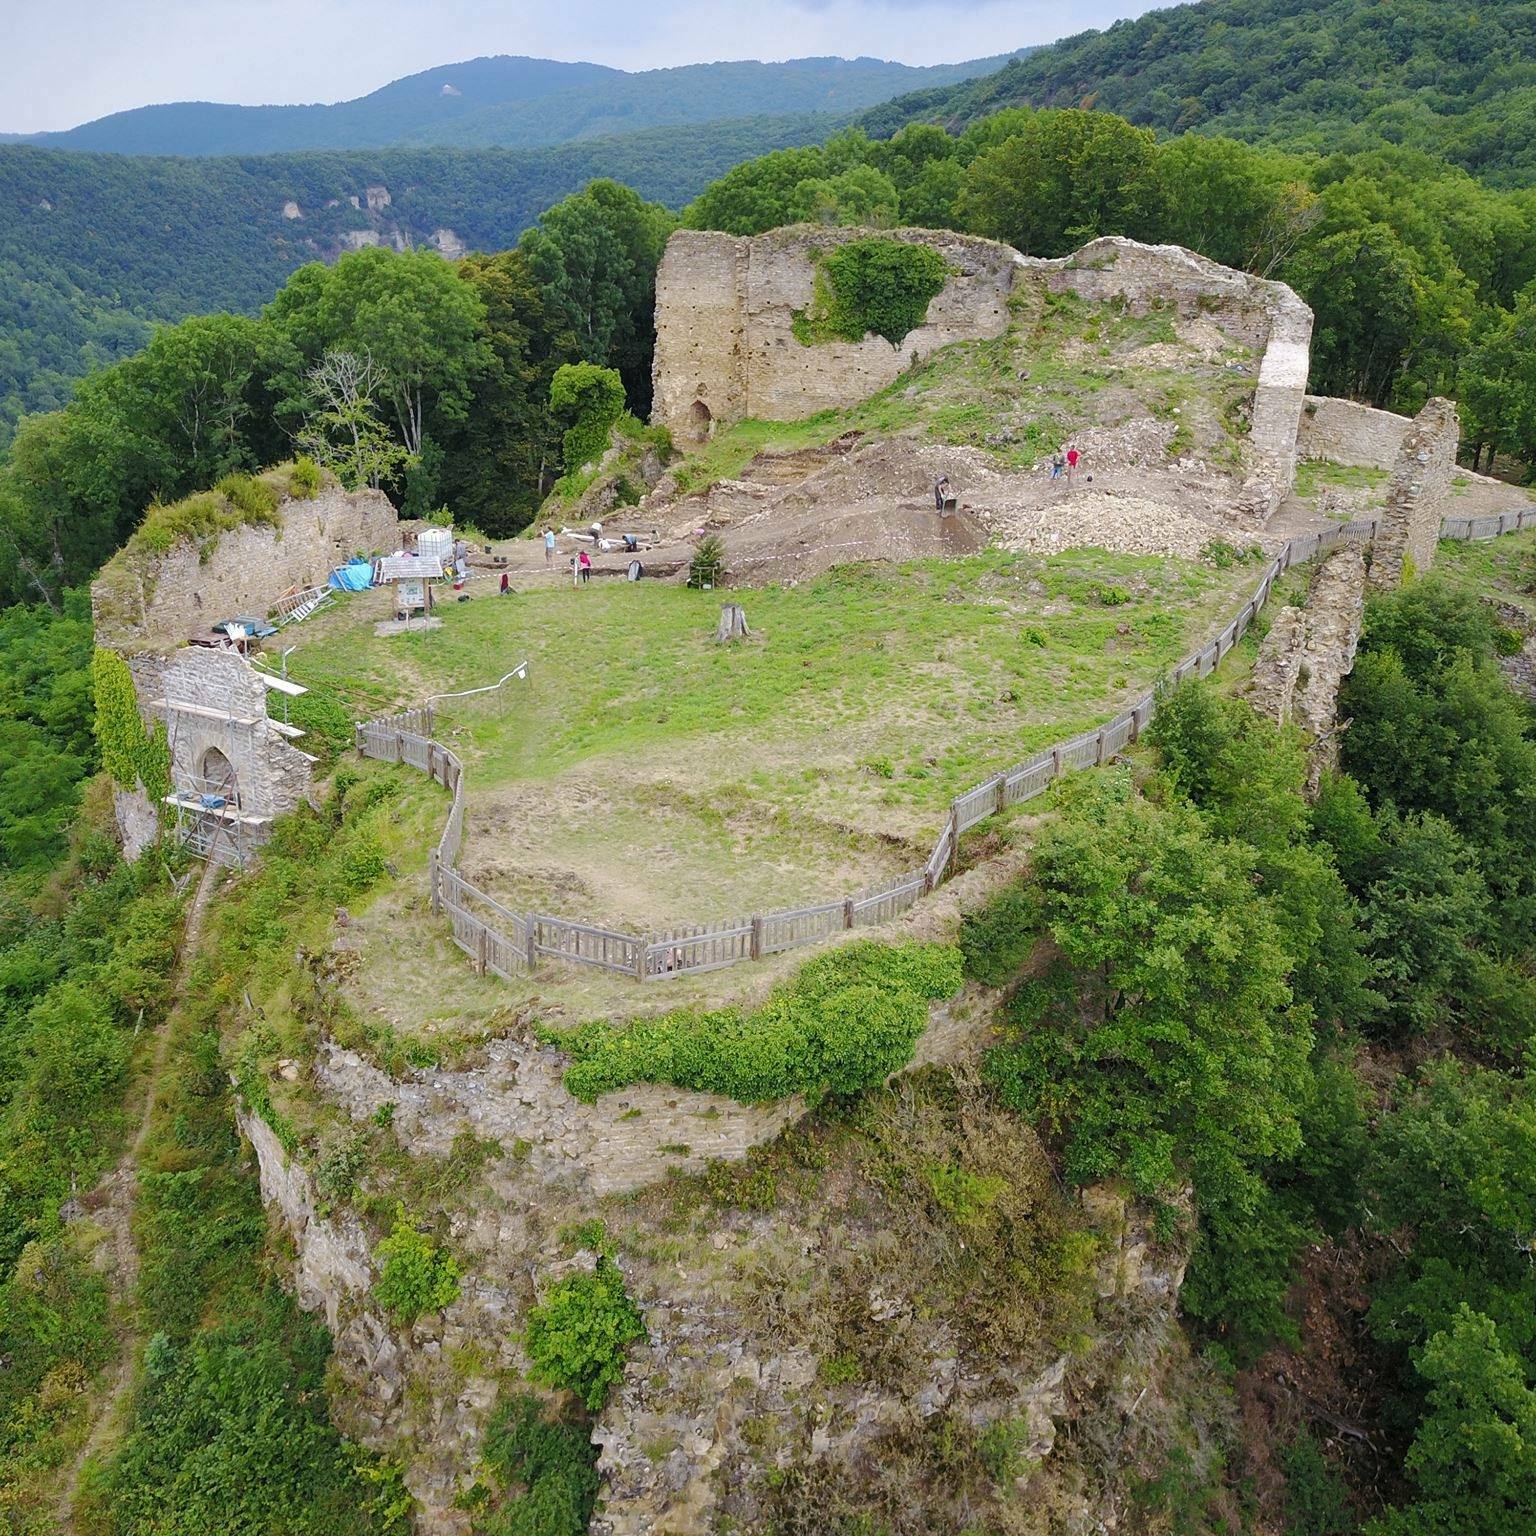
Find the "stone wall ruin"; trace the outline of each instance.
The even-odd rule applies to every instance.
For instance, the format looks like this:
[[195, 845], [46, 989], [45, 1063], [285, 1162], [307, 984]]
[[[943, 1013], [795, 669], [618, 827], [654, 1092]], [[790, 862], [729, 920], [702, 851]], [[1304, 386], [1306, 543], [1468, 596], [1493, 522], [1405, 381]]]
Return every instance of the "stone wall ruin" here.
[[221, 533], [208, 541], [183, 540], [162, 553], [123, 550], [104, 570], [92, 587], [92, 606], [98, 644], [129, 654], [182, 645], [190, 636], [223, 619], [244, 615], [262, 618], [286, 591], [324, 584], [333, 569], [358, 553], [389, 552], [398, 546], [398, 519], [391, 502], [379, 491], [346, 492], [332, 485], [310, 500], [283, 499], [278, 508], [278, 525], [254, 524]]
[[[392, 504], [378, 491], [346, 492], [332, 485], [310, 500], [282, 499], [275, 524], [250, 524], [200, 541], [188, 538], [161, 552], [128, 546], [108, 564], [91, 588], [97, 644], [123, 654], [132, 674], [140, 712], [148, 728], [165, 728], [171, 751], [172, 787], [181, 793], [231, 779], [240, 812], [250, 819], [241, 841], [259, 843], [272, 819], [297, 807], [309, 793], [313, 760], [267, 712], [268, 689], [254, 668], [234, 650], [187, 645], [188, 639], [224, 619], [267, 616], [281, 595], [327, 582], [331, 570], [356, 554], [392, 550], [398, 542], [398, 521]], [[130, 858], [152, 840], [159, 817], [141, 787], [115, 795], [119, 835]]]
[[[1032, 282], [1097, 303], [1118, 303], [1137, 315], [1168, 307], [1184, 319], [1202, 316], [1261, 356], [1250, 434], [1254, 471], [1244, 499], [1259, 516], [1271, 514], [1291, 488], [1308, 369], [1313, 313], [1287, 286], [1228, 269], [1177, 246], [1151, 246], [1117, 236], [1095, 240], [1071, 256], [1053, 260], [1026, 257], [996, 242], [940, 231], [905, 229], [883, 232], [798, 225], [751, 237], [680, 229], [670, 239], [657, 277], [653, 418], [683, 447], [704, 442], [718, 423], [750, 418], [785, 421], [856, 404], [893, 382], [911, 364], [954, 342], [994, 338], [1007, 330], [1010, 298], [1019, 284]], [[874, 235], [929, 246], [943, 254], [952, 276], [929, 305], [925, 322], [896, 346], [872, 334], [859, 342], [802, 343], [794, 334], [795, 317], [812, 303], [817, 257], [841, 243]]]
[[[751, 418], [786, 421], [862, 401], [893, 381], [913, 362], [953, 343], [1001, 336], [1009, 321], [1008, 302], [1018, 259], [1009, 246], [945, 231], [906, 229], [878, 232], [798, 224], [747, 238], [709, 231], [679, 230], [670, 237], [657, 277], [653, 420], [668, 427], [680, 446], [702, 443], [716, 423]], [[930, 301], [925, 322], [896, 345], [872, 334], [857, 342], [830, 341], [807, 346], [794, 336], [795, 315], [811, 306], [817, 257], [843, 243], [872, 235], [936, 249], [952, 269], [943, 290]]]
[[1405, 435], [1387, 489], [1386, 503], [1374, 548], [1369, 585], [1374, 590], [1389, 590], [1400, 586], [1410, 570], [1421, 574], [1431, 568], [1436, 554], [1445, 505], [1449, 499], [1460, 435], [1460, 422], [1453, 402], [1438, 396], [1428, 402]]

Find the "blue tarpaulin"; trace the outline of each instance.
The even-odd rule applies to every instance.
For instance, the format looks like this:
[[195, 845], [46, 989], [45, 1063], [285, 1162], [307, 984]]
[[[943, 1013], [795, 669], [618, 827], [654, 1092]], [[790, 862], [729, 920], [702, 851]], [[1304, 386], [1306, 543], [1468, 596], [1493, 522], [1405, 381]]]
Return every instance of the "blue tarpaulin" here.
[[330, 577], [330, 586], [336, 590], [357, 591], [366, 590], [372, 586], [372, 564], [366, 561], [353, 561], [334, 570]]

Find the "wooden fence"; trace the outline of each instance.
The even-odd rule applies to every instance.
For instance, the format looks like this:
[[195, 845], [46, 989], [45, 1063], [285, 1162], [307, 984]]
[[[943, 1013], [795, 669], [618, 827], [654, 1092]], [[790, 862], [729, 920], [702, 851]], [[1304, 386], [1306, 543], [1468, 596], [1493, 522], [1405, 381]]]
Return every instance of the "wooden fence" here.
[[[451, 809], [438, 844], [428, 857], [432, 909], [447, 915], [454, 941], [474, 960], [477, 970], [507, 976], [531, 972], [543, 958], [610, 971], [645, 981], [705, 972], [817, 942], [840, 932], [883, 924], [906, 912], [944, 880], [955, 864], [960, 836], [992, 815], [1035, 798], [1066, 773], [1110, 762], [1137, 740], [1153, 716], [1157, 695], [1151, 690], [1105, 725], [1049, 747], [955, 798], [934, 849], [923, 865], [881, 888], [817, 904], [638, 935], [546, 915], [512, 912], [465, 880], [456, 867], [463, 840], [464, 790], [462, 765], [453, 751], [432, 739], [433, 712], [430, 705], [363, 723], [356, 727], [357, 749], [368, 757], [415, 766], [451, 791]], [[1246, 633], [1284, 571], [1346, 541], [1367, 544], [1375, 539], [1381, 520], [1372, 517], [1292, 538], [1267, 566], [1252, 596], [1214, 640], [1173, 668], [1172, 683], [1210, 675]], [[1536, 509], [1515, 513], [1443, 520], [1442, 538], [1480, 541], [1536, 526]]]

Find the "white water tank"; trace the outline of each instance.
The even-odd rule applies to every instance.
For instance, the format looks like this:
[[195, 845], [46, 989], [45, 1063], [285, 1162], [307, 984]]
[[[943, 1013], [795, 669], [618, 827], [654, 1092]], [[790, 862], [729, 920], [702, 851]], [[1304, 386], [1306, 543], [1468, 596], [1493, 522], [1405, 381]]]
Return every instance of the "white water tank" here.
[[427, 527], [420, 532], [417, 543], [417, 554], [424, 557], [437, 557], [445, 571], [452, 568], [454, 538], [451, 528]]

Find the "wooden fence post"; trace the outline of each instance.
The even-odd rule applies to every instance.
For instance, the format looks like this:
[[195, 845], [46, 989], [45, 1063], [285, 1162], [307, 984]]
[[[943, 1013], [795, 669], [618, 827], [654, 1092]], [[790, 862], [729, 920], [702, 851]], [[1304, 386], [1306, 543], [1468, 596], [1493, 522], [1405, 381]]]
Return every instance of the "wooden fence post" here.
[[477, 969], [480, 975], [486, 974], [488, 969], [489, 941], [489, 927], [481, 922], [477, 938]]
[[749, 958], [755, 961], [762, 959], [763, 918], [759, 915], [753, 915], [750, 920], [749, 953]]
[[949, 829], [950, 850], [949, 854], [948, 867], [951, 874], [958, 866], [958, 848], [960, 832], [959, 827], [959, 812], [952, 806], [950, 814]]
[[440, 914], [441, 910], [439, 879], [438, 854], [436, 848], [429, 850], [429, 884], [431, 907], [434, 914]]
[[1053, 747], [1051, 751], [1052, 767], [1052, 778], [1058, 778], [1062, 775], [1063, 763], [1062, 754], [1059, 747]]
[[528, 971], [531, 975], [536, 968], [537, 960], [537, 945], [535, 924], [531, 917], [525, 917], [526, 945], [526, 962]]
[[851, 930], [854, 926], [854, 898], [850, 896], [844, 898], [843, 909], [843, 926], [845, 930]]
[[648, 943], [643, 936], [636, 946], [634, 967], [635, 979], [640, 982], [647, 980], [646, 963]]
[[1101, 728], [1097, 735], [1096, 740], [1095, 766], [1102, 766], [1105, 761], [1105, 754], [1106, 734], [1105, 729]]
[[994, 814], [1000, 814], [1006, 807], [1007, 774], [997, 776], [995, 787], [995, 801]]

